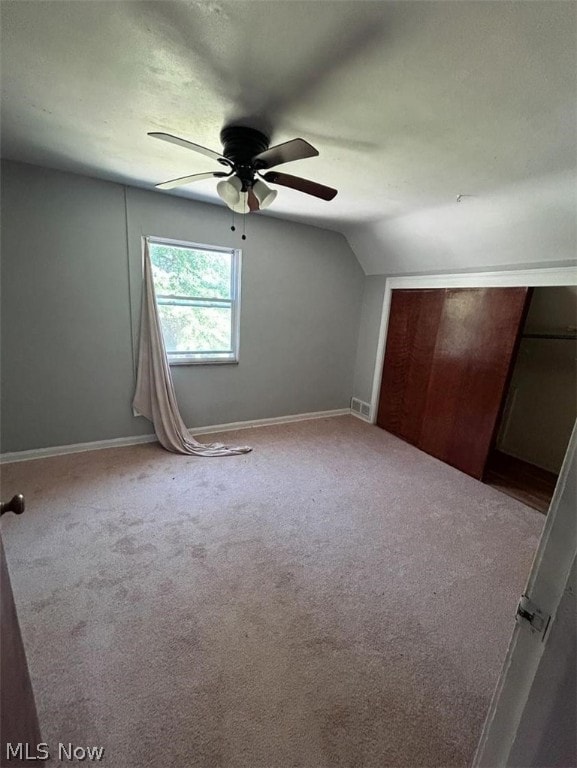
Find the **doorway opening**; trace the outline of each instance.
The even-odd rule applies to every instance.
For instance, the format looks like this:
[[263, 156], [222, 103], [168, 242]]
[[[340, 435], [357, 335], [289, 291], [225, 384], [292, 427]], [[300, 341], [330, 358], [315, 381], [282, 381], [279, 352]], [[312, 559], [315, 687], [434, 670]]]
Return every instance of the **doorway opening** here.
[[559, 286], [555, 287], [538, 287], [533, 290], [500, 420], [495, 443], [489, 457], [484, 477], [486, 483], [534, 508], [547, 513], [577, 414], [577, 286]]

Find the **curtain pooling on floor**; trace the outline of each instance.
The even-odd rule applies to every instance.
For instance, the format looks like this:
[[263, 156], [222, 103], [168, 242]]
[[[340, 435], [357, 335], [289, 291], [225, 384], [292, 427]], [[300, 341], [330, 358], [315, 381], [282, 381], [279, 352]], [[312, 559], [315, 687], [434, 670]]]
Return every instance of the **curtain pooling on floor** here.
[[226, 446], [220, 443], [201, 444], [190, 435], [181, 417], [177, 403], [157, 308], [148, 243], [144, 239], [143, 244], [144, 274], [136, 389], [133, 401], [133, 410], [136, 415], [142, 415], [152, 422], [159, 441], [164, 448], [176, 453], [209, 457], [236, 455], [246, 453], [252, 450], [249, 446]]

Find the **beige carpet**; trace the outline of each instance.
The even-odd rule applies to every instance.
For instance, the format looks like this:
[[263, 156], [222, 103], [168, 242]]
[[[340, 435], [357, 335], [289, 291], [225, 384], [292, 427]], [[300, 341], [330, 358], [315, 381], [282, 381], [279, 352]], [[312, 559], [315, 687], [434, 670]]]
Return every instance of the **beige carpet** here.
[[431, 458], [381, 430], [347, 416], [227, 434], [220, 439], [255, 446], [249, 455], [215, 459], [171, 455], [155, 444], [51, 458], [4, 467], [2, 498], [23, 491], [28, 507], [24, 517], [3, 516], [2, 529], [46, 741], [104, 746], [107, 768], [157, 767], [250, 768], [363, 768], [387, 766], [465, 766], [470, 762], [513, 626], [516, 603], [523, 588], [544, 519], [541, 514]]

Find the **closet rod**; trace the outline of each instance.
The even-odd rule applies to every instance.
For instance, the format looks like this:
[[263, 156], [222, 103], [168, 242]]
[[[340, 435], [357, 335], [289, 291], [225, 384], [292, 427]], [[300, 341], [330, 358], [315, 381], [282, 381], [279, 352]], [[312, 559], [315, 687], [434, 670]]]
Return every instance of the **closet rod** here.
[[530, 333], [521, 334], [523, 338], [542, 339], [572, 340], [575, 341], [577, 340], [577, 334], [550, 334]]

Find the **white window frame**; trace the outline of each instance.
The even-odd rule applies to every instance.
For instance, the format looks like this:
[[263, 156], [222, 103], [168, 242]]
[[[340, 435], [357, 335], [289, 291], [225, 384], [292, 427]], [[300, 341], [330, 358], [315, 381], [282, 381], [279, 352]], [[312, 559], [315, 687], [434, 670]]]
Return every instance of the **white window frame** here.
[[145, 236], [145, 240], [150, 245], [156, 244], [221, 253], [225, 253], [231, 256], [231, 299], [217, 299], [202, 297], [180, 297], [168, 295], [159, 295], [155, 290], [156, 300], [158, 305], [164, 304], [186, 306], [213, 306], [217, 305], [231, 307], [231, 349], [225, 352], [219, 351], [190, 351], [179, 353], [167, 352], [168, 361], [170, 366], [183, 365], [239, 364], [240, 330], [241, 281], [242, 259], [242, 251], [239, 249], [196, 243], [153, 236]]

